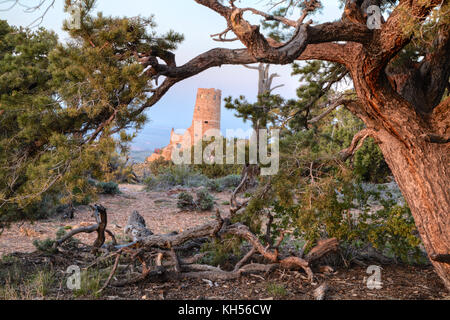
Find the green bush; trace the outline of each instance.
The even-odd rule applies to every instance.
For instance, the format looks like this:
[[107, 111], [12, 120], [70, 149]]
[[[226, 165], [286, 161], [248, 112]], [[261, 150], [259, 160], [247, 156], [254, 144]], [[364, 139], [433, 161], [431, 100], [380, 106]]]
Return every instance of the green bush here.
[[[304, 194], [305, 199], [300, 204], [284, 205], [276, 201], [274, 207], [276, 228], [284, 229], [288, 226], [294, 226], [294, 235], [306, 240], [310, 240], [311, 244], [323, 237], [328, 238], [335, 237], [346, 245], [356, 248], [369, 244], [382, 253], [407, 263], [414, 262], [422, 262], [423, 255], [419, 247], [420, 241], [410, 210], [394, 190], [386, 191], [383, 184], [377, 191], [360, 184], [333, 181], [321, 186], [320, 191], [310, 187]], [[381, 205], [381, 209], [375, 210], [375, 205]], [[306, 199], [312, 198], [311, 206]]]
[[355, 177], [362, 181], [372, 182], [377, 183], [382, 183], [387, 181], [387, 177], [391, 175], [391, 172], [386, 162], [385, 161], [381, 151], [372, 138], [369, 138], [363, 145], [355, 154], [353, 160], [353, 170]]
[[197, 197], [196, 203], [200, 210], [204, 211], [211, 210], [214, 206], [214, 199], [211, 195], [207, 190], [208, 189], [203, 188], [198, 191], [196, 195]]
[[192, 195], [186, 192], [181, 192], [178, 196], [177, 207], [184, 210], [191, 210], [195, 208], [195, 203]]
[[197, 187], [204, 186], [208, 183], [208, 178], [200, 173], [196, 172], [187, 166], [173, 166], [168, 168], [162, 169], [158, 175], [153, 175], [146, 178], [144, 182], [147, 186], [147, 190], [165, 190], [176, 186], [189, 187]]
[[270, 295], [272, 295], [278, 298], [286, 296], [289, 293], [283, 284], [272, 283], [268, 283], [266, 286], [267, 293]]
[[210, 179], [206, 184], [206, 188], [211, 191], [214, 192], [222, 192], [224, 190], [223, 185], [220, 184], [217, 180], [218, 179]]
[[242, 258], [242, 254], [241, 250], [242, 240], [237, 237], [228, 235], [221, 240], [216, 239], [206, 243], [201, 246], [201, 252], [206, 253], [206, 255], [201, 259], [200, 263], [215, 266], [223, 266], [234, 259], [234, 260]]
[[149, 163], [149, 167], [151, 172], [153, 175], [157, 175], [168, 169], [172, 168], [174, 165], [172, 161], [166, 160], [161, 156], [161, 157]]
[[241, 180], [242, 179], [240, 175], [234, 174], [232, 175], [228, 175], [224, 177], [218, 179], [218, 182], [223, 189], [235, 189], [240, 184]]
[[96, 186], [98, 189], [100, 194], [107, 194], [111, 195], [120, 194], [120, 192], [118, 184], [114, 182], [98, 182]]
[[53, 239], [48, 238], [44, 240], [35, 240], [34, 239], [33, 244], [37, 250], [44, 253], [48, 253], [53, 254], [59, 251], [55, 248], [53, 246], [55, 242]]
[[217, 192], [221, 192], [225, 190], [232, 190], [234, 189], [240, 184], [241, 180], [241, 176], [239, 175], [229, 175], [227, 176], [215, 179], [211, 179], [207, 182], [206, 186], [210, 191]]

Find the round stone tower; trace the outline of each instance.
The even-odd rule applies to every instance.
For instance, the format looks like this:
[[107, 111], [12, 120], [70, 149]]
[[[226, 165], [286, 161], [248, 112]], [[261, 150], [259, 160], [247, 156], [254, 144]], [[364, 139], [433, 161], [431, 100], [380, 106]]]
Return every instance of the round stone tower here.
[[[197, 143], [201, 139], [210, 134], [220, 134], [221, 106], [221, 90], [199, 88], [197, 92], [196, 105], [195, 103], [192, 124], [183, 135], [176, 134], [172, 128], [169, 145], [162, 149], [159, 153], [154, 153], [146, 160], [150, 162], [162, 157], [167, 160], [171, 159], [172, 152], [174, 148], [181, 149], [189, 149]], [[208, 131], [213, 129], [217, 132]]]
[[197, 136], [193, 136], [193, 142], [195, 142], [206, 134], [208, 130], [215, 129], [220, 131], [221, 109], [221, 90], [212, 89], [208, 89], [198, 88], [197, 95], [192, 122], [191, 131], [192, 135], [194, 133], [193, 129], [195, 125], [201, 123], [201, 136], [199, 136], [197, 131]]

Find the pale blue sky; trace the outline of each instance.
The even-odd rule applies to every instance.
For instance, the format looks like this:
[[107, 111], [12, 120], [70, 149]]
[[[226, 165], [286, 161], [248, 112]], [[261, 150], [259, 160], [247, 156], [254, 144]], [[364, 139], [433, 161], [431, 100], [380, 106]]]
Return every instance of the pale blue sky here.
[[[147, 111], [149, 121], [132, 144], [134, 150], [149, 150], [166, 145], [169, 141], [170, 128], [180, 129], [189, 127], [191, 121], [197, 88], [214, 88], [221, 89], [223, 97], [245, 95], [249, 101], [254, 101], [257, 93], [257, 72], [240, 66], [223, 66], [219, 68], [213, 68], [175, 85], [157, 104]], [[240, 47], [239, 42], [233, 43], [219, 43], [212, 40], [210, 34], [221, 32], [225, 29], [225, 20], [214, 12], [190, 0], [98, 0], [96, 9], [105, 15], [120, 16], [148, 16], [154, 13], [158, 27], [158, 31], [163, 32], [171, 29], [184, 34], [185, 40], [176, 51], [177, 63], [182, 64], [201, 53], [215, 47], [226, 47], [233, 48]], [[271, 71], [279, 73], [282, 77], [275, 79], [275, 84], [284, 84], [284, 86], [275, 92], [287, 98], [295, 97], [295, 91], [298, 85], [298, 79], [290, 76], [291, 66], [273, 66]], [[56, 0], [55, 6], [48, 12], [41, 25], [58, 33], [62, 41], [68, 36], [61, 29], [62, 22], [67, 16], [63, 11], [63, 0]], [[5, 19], [11, 24], [19, 26], [27, 26], [39, 16], [39, 12], [31, 13], [25, 13], [23, 7], [16, 7], [8, 11], [0, 11], [0, 19]], [[338, 7], [338, 0], [323, 1], [325, 8], [321, 14], [313, 17], [314, 22], [329, 21], [339, 18], [342, 12]], [[224, 109], [222, 102], [222, 130], [240, 128], [247, 129], [248, 125], [233, 116], [233, 112]], [[260, 8], [264, 1], [258, 0], [243, 0], [238, 6], [256, 6]], [[23, 4], [36, 5], [40, 0], [22, 0]], [[8, 4], [1, 4], [0, 9], [6, 8]]]

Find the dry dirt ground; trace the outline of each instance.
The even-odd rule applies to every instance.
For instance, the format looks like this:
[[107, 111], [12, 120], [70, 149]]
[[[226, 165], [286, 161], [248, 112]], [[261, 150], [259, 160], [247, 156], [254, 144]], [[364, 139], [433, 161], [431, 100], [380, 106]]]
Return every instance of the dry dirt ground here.
[[[108, 228], [115, 234], [119, 241], [124, 237], [123, 230], [132, 211], [137, 210], [145, 219], [148, 228], [156, 234], [162, 234], [177, 231], [203, 224], [215, 217], [213, 212], [184, 212], [177, 208], [176, 204], [178, 194], [182, 189], [159, 192], [146, 192], [143, 185], [124, 184], [119, 186], [121, 194], [117, 195], [101, 195], [96, 202], [103, 205], [107, 209], [108, 217]], [[85, 205], [76, 208], [73, 220], [57, 218], [33, 222], [15, 223], [0, 236], [0, 256], [14, 252], [34, 252], [33, 240], [43, 240], [47, 238], [55, 238], [56, 231], [62, 227], [72, 227], [73, 229], [95, 223], [91, 209]], [[230, 200], [230, 192], [215, 193], [216, 205], [225, 215], [228, 206], [223, 204]], [[80, 234], [74, 237], [90, 245], [96, 238], [96, 233], [91, 234]]]
[[[349, 268], [338, 268], [334, 273], [328, 274], [316, 273], [315, 283], [309, 283], [303, 273], [292, 271], [284, 271], [280, 270], [267, 274], [244, 276], [237, 280], [211, 282], [202, 279], [177, 281], [158, 279], [120, 288], [107, 287], [100, 295], [93, 295], [88, 292], [75, 295], [64, 284], [66, 277], [63, 270], [79, 258], [75, 253], [70, 258], [62, 253], [48, 256], [36, 252], [31, 242], [35, 239], [55, 238], [55, 233], [60, 227], [89, 225], [94, 222], [88, 207], [81, 207], [76, 210], [74, 220], [64, 220], [57, 218], [33, 223], [14, 224], [0, 236], [0, 255], [7, 256], [0, 264], [0, 273], [20, 270], [19, 275], [36, 272], [36, 270], [49, 270], [55, 277], [55, 281], [47, 288], [45, 294], [37, 295], [30, 291], [20, 293], [20, 289], [10, 290], [9, 298], [78, 299], [253, 299], [313, 299], [312, 291], [326, 280], [330, 288], [327, 294], [327, 299], [449, 299], [448, 293], [431, 267], [420, 266], [382, 265], [382, 289], [368, 289], [366, 267], [353, 265]], [[173, 231], [178, 231], [201, 224], [214, 218], [213, 212], [181, 212], [176, 206], [176, 198], [180, 190], [173, 190], [166, 192], [146, 192], [140, 185], [120, 185], [121, 194], [114, 196], [100, 196], [97, 202], [106, 207], [108, 212], [108, 228], [114, 232], [119, 241], [124, 238], [123, 229], [131, 212], [136, 209], [145, 219], [149, 228], [155, 233], [167, 233]], [[230, 194], [225, 192], [214, 195], [216, 199], [216, 206], [225, 214], [227, 211]], [[81, 234], [76, 237], [84, 243], [91, 245], [97, 235]]]

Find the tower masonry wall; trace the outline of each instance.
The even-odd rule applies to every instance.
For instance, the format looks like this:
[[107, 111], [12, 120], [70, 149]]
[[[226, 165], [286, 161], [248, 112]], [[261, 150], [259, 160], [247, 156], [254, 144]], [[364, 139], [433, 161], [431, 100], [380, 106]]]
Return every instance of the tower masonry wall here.
[[[197, 90], [197, 95], [196, 102], [194, 108], [194, 112], [191, 127], [187, 130], [190, 132], [192, 144], [196, 144], [199, 139], [203, 137], [207, 134], [209, 130], [214, 129], [220, 131], [221, 125], [220, 126], [221, 114], [221, 90], [211, 89], [205, 89], [201, 88]], [[197, 124], [201, 123], [201, 133], [194, 133], [194, 127], [197, 122]]]
[[[170, 160], [173, 148], [179, 148], [186, 149], [191, 147], [198, 142], [199, 139], [208, 135], [208, 131], [212, 129], [220, 131], [221, 125], [221, 90], [215, 89], [198, 88], [197, 94], [191, 126], [187, 130], [183, 137], [174, 133], [172, 128], [170, 143], [169, 145], [162, 149], [162, 153], [158, 155], [154, 154], [147, 158], [147, 161], [153, 161], [162, 156], [167, 160]], [[195, 132], [196, 125], [201, 124], [201, 132]], [[187, 139], [186, 136], [189, 137], [189, 134], [191, 139]]]

